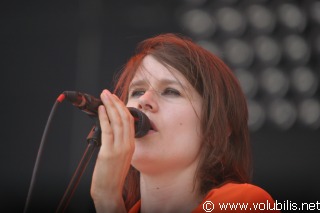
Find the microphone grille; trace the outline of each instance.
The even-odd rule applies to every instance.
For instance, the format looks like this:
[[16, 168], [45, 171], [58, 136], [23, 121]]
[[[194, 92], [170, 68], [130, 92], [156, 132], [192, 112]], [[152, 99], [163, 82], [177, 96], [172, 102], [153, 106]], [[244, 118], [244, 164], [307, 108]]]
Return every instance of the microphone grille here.
[[134, 126], [135, 124], [135, 137], [138, 138], [142, 137], [146, 135], [150, 129], [150, 122], [148, 117], [141, 111], [137, 109], [132, 107], [128, 107], [129, 110], [132, 115], [135, 119]]

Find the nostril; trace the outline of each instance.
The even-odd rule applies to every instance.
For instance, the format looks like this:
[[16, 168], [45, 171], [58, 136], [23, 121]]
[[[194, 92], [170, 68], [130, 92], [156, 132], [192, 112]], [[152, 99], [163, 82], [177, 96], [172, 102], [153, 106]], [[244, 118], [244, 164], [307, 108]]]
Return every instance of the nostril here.
[[138, 109], [145, 111], [154, 111], [158, 109], [157, 104], [158, 103], [150, 98], [142, 98], [142, 95], [138, 100], [137, 105], [138, 103]]
[[151, 109], [152, 111], [153, 107], [149, 104], [147, 104], [145, 105], [146, 109]]
[[138, 107], [138, 109], [143, 110], [141, 109], [146, 110], [151, 110], [154, 108], [149, 104], [139, 104]]

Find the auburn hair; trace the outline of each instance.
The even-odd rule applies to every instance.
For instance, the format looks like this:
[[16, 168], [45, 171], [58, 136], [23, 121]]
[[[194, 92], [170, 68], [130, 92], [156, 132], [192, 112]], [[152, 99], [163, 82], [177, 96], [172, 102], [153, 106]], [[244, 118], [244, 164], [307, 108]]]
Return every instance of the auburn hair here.
[[[173, 67], [184, 76], [202, 97], [203, 101], [202, 109], [200, 117], [201, 121], [202, 141], [200, 151], [200, 161], [194, 178], [198, 186], [197, 191], [203, 195], [212, 189], [222, 185], [228, 182], [236, 182], [241, 183], [250, 182], [252, 168], [248, 124], [247, 126], [248, 114], [246, 100], [238, 81], [228, 66], [219, 58], [195, 43], [191, 39], [175, 34], [162, 34], [142, 41], [137, 47], [135, 56], [131, 57], [118, 77], [115, 87], [115, 93], [120, 97], [122, 101], [127, 102], [129, 85], [145, 56], [150, 55], [163, 65]], [[140, 187], [139, 172], [132, 165], [128, 173], [123, 193], [127, 209], [132, 207], [140, 198]]]

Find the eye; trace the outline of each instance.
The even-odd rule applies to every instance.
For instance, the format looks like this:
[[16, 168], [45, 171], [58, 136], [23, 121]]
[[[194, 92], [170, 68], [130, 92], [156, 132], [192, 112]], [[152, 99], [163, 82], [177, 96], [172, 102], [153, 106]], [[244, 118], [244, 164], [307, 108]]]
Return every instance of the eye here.
[[162, 94], [164, 95], [175, 96], [181, 96], [181, 94], [178, 90], [171, 88], [166, 88], [163, 92]]
[[137, 90], [133, 90], [130, 94], [130, 97], [136, 97], [137, 98], [141, 96], [145, 93], [145, 90], [141, 89], [135, 89]]

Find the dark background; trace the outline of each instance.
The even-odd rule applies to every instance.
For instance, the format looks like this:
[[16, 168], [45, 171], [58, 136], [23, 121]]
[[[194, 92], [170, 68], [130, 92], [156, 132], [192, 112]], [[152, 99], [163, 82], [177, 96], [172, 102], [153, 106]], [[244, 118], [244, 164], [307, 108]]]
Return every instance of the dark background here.
[[[112, 89], [114, 75], [132, 54], [137, 43], [146, 38], [160, 33], [175, 32], [189, 35], [187, 30], [179, 24], [177, 10], [191, 1], [128, 1], [72, 0], [70, 1], [9, 1], [0, 5], [0, 40], [1, 56], [0, 65], [2, 76], [1, 90], [2, 94], [2, 123], [0, 193], [0, 212], [22, 212], [26, 199], [33, 169], [42, 135], [51, 109], [58, 95], [66, 90], [82, 91], [98, 97], [103, 88]], [[312, 128], [302, 125], [297, 122], [288, 128], [282, 130], [267, 122], [260, 128], [251, 132], [254, 160], [254, 168], [253, 183], [262, 187], [280, 202], [288, 200], [292, 202], [315, 202], [320, 200], [319, 144], [320, 132], [318, 127]], [[64, 101], [57, 109], [49, 132], [40, 166], [31, 207], [46, 212], [54, 212], [86, 147], [86, 138], [93, 124], [92, 120], [68, 103]], [[94, 211], [89, 191], [93, 164], [91, 161], [70, 204], [69, 212], [85, 212]], [[257, 1], [264, 5], [268, 6], [275, 1]], [[233, 8], [238, 8], [238, 1], [229, 1]], [[319, 88], [314, 95], [315, 100], [319, 97]], [[299, 1], [292, 1], [298, 6]], [[317, 76], [320, 69], [316, 69]], [[201, 7], [195, 3], [195, 7]]]

